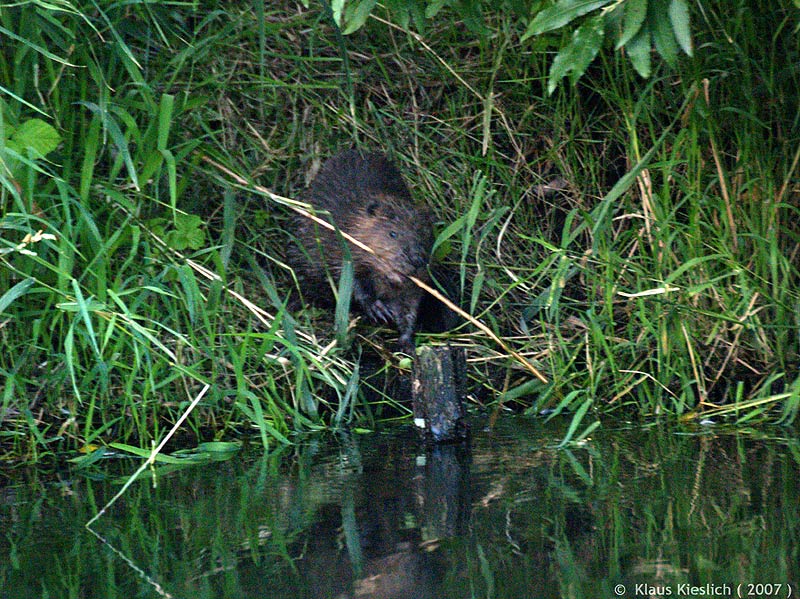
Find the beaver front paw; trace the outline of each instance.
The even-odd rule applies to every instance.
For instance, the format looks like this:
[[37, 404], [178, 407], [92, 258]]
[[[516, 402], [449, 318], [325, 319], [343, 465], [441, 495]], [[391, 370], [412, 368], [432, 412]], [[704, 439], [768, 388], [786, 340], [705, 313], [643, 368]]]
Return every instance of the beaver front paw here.
[[376, 299], [375, 301], [366, 307], [365, 311], [368, 317], [377, 323], [388, 324], [393, 324], [396, 320], [394, 312], [391, 308], [385, 305], [380, 299]]

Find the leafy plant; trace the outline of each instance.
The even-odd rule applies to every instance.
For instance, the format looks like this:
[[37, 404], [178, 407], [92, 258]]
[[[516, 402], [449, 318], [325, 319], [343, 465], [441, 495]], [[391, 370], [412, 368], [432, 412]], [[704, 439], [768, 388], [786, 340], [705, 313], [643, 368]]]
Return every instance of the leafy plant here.
[[[568, 36], [548, 38], [548, 43], [558, 48], [548, 77], [548, 92], [552, 94], [559, 82], [568, 75], [573, 84], [584, 75], [587, 69], [607, 40], [613, 40], [616, 50], [624, 49], [636, 71], [644, 78], [649, 78], [652, 72], [651, 52], [653, 48], [671, 68], [675, 66], [680, 52], [692, 57], [693, 49], [689, 7], [686, 0], [557, 0], [553, 2], [529, 2], [508, 0], [502, 5], [508, 5], [522, 24], [528, 23], [520, 41], [563, 30]], [[405, 29], [413, 23], [419, 30], [424, 30], [426, 20], [435, 19], [445, 8], [456, 13], [477, 36], [486, 37], [490, 30], [483, 25], [483, 3], [475, 0], [394, 0], [386, 3], [386, 8]], [[363, 27], [377, 4], [376, 0], [332, 0], [331, 5], [334, 19], [345, 35], [353, 33]]]
[[44, 158], [58, 147], [61, 137], [53, 126], [41, 119], [33, 118], [27, 120], [15, 127], [8, 120], [8, 116], [4, 117], [0, 109], [0, 168], [5, 174], [0, 180], [11, 184], [21, 190], [23, 175], [26, 165], [35, 168], [35, 162]]
[[635, 69], [642, 77], [647, 78], [652, 74], [651, 53], [652, 48], [671, 66], [676, 66], [679, 50], [692, 57], [692, 41], [689, 9], [685, 0], [558, 0], [555, 4], [539, 12], [528, 25], [522, 40], [572, 26], [573, 30], [569, 43], [561, 46], [551, 66], [547, 90], [551, 94], [562, 77], [569, 76], [573, 84], [582, 76], [601, 48], [607, 36], [615, 38], [615, 50], [624, 48]]

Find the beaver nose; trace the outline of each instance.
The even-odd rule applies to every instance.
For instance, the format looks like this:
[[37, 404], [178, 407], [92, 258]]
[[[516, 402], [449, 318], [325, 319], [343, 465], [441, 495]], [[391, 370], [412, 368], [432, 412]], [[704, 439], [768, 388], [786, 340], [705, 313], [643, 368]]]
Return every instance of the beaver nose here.
[[417, 269], [421, 269], [427, 265], [427, 256], [421, 252], [416, 251], [408, 253], [409, 261], [412, 266]]

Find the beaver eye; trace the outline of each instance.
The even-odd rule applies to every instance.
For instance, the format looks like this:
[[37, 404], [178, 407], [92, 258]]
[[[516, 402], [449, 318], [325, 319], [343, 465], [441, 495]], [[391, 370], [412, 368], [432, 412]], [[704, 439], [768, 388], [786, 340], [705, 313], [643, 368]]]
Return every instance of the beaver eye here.
[[389, 235], [392, 239], [396, 239], [398, 236], [397, 232], [395, 231], [390, 231]]

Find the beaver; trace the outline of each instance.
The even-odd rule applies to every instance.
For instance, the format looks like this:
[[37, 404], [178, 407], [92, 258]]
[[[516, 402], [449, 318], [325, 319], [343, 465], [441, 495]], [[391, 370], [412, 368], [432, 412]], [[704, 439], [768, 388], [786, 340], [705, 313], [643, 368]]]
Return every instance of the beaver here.
[[428, 267], [432, 242], [431, 214], [425, 208], [415, 205], [398, 168], [382, 153], [363, 154], [353, 149], [338, 153], [325, 162], [301, 198], [316, 209], [319, 216], [327, 220], [327, 215], [318, 211], [327, 211], [333, 224], [342, 232], [348, 234], [373, 250], [373, 254], [347, 241], [338, 233], [322, 226], [305, 216], [295, 215], [290, 226], [297, 242], [287, 250], [287, 262], [294, 270], [303, 296], [318, 305], [331, 306], [335, 304], [333, 290], [338, 283], [344, 261], [344, 243], [348, 244], [354, 272], [353, 293], [354, 307], [378, 324], [394, 325], [400, 334], [399, 342], [402, 349], [413, 348], [412, 340], [424, 292], [407, 277], [412, 276], [429, 282]]

